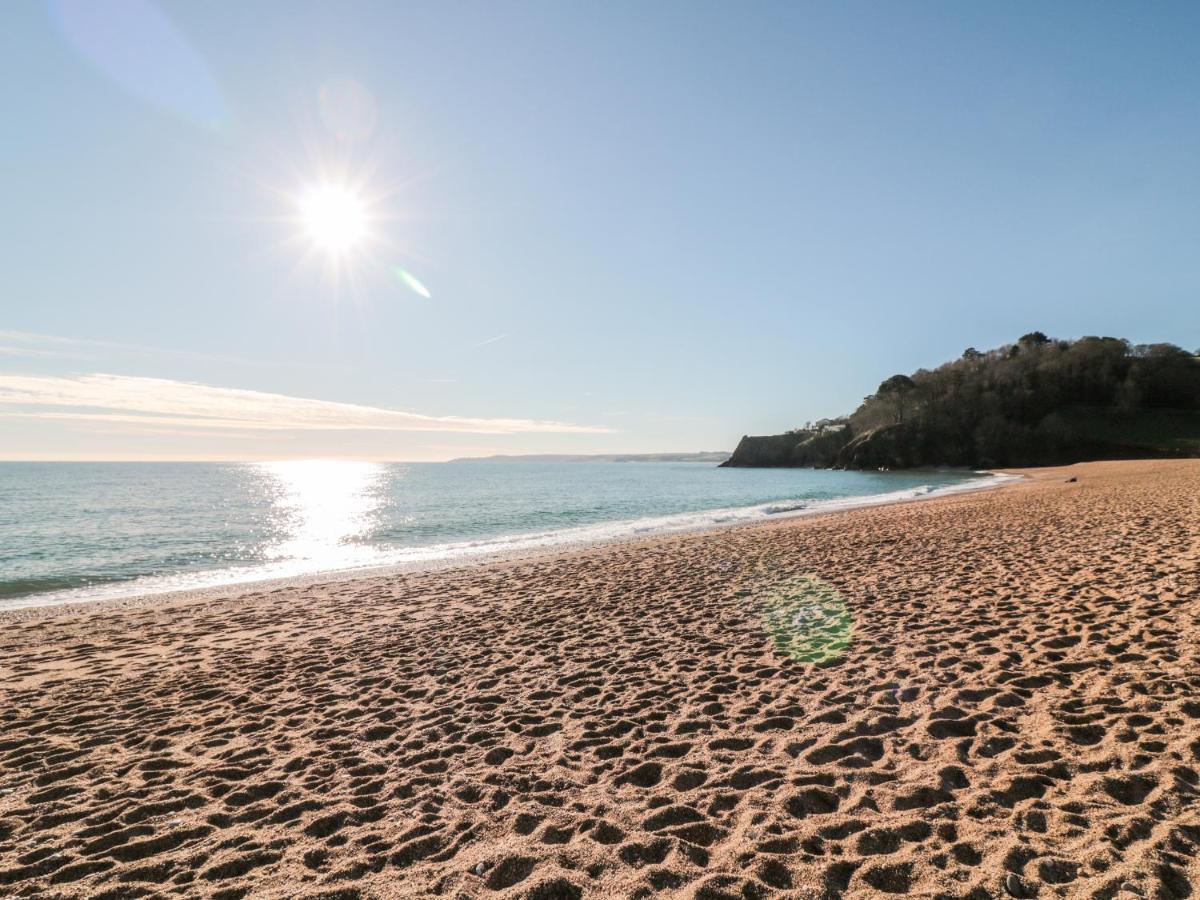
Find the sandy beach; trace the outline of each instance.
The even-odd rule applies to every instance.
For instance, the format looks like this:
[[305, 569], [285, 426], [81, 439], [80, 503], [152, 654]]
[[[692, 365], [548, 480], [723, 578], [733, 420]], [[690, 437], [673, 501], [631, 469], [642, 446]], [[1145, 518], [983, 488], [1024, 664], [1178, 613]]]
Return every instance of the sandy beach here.
[[1041, 471], [992, 491], [461, 568], [156, 604], [29, 610], [0, 615], [0, 896], [123, 897], [637, 897], [1191, 897], [1200, 887], [1200, 460], [1096, 463]]

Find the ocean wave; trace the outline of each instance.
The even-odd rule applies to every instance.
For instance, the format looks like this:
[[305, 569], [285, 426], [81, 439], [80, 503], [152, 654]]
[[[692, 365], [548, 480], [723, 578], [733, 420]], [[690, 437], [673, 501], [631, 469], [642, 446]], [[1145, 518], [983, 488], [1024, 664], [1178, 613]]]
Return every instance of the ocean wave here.
[[800, 501], [802, 502], [779, 504], [769, 504], [762, 507], [763, 513], [767, 515], [775, 515], [803, 510], [809, 508], [811, 501]]
[[76, 576], [65, 576], [63, 577], [37, 577], [0, 580], [0, 602], [8, 600], [9, 598], [35, 594], [65, 593], [101, 584], [111, 584], [130, 581], [130, 577]]

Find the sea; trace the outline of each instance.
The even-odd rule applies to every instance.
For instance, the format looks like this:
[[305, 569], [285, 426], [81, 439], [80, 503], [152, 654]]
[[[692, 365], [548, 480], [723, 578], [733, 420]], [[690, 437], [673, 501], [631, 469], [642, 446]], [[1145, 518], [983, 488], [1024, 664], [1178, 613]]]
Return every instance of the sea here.
[[861, 472], [794, 469], [731, 469], [700, 462], [587, 462], [482, 460], [439, 463], [385, 463], [346, 461], [298, 461], [238, 463], [0, 462], [0, 609], [197, 590], [262, 580], [463, 560], [807, 514], [846, 507], [907, 500], [982, 487], [998, 476], [959, 471]]

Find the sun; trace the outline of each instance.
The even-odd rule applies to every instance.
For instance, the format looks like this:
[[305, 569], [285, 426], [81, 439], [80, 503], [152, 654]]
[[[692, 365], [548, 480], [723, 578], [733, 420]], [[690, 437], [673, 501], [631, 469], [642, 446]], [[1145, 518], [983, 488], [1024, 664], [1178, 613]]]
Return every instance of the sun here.
[[299, 195], [297, 202], [301, 224], [306, 235], [314, 247], [335, 257], [341, 257], [361, 246], [368, 239], [370, 220], [368, 204], [357, 191], [335, 183], [324, 183], [311, 186]]

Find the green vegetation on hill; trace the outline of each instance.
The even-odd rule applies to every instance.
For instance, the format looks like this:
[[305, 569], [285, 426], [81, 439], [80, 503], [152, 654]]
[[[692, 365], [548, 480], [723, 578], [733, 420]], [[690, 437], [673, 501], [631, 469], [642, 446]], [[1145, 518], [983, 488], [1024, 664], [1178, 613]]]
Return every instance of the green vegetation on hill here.
[[1200, 358], [1171, 344], [1132, 345], [1127, 341], [1106, 336], [1057, 341], [1035, 331], [1006, 346], [984, 352], [969, 347], [960, 358], [933, 369], [889, 377], [850, 416], [811, 424], [781, 435], [743, 438], [726, 465], [861, 468], [902, 468], [922, 466], [990, 467], [1050, 465], [1096, 459], [1200, 455]]

